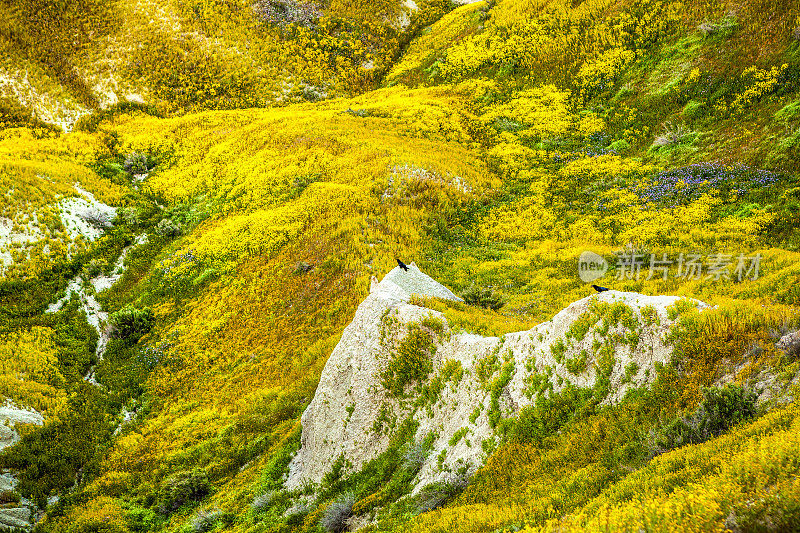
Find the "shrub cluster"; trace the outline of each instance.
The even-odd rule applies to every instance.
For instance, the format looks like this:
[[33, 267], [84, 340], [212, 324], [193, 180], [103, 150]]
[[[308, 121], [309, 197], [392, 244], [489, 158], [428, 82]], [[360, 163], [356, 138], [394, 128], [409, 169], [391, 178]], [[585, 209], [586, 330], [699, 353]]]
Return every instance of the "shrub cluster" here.
[[501, 297], [498, 295], [490, 288], [479, 287], [473, 284], [466, 289], [461, 295], [464, 300], [467, 304], [494, 310], [500, 309], [504, 304]]
[[133, 152], [126, 156], [123, 165], [125, 171], [133, 175], [140, 174], [144, 174], [148, 172], [148, 158], [146, 154], [135, 152]]
[[160, 490], [158, 498], [158, 507], [159, 511], [165, 514], [169, 514], [188, 504], [192, 504], [201, 500], [210, 493], [211, 487], [207, 473], [201, 469], [192, 469], [194, 470], [180, 472], [166, 479]]
[[103, 230], [113, 227], [112, 220], [109, 214], [95, 207], [91, 207], [78, 213], [78, 217], [98, 229]]
[[695, 411], [687, 417], [677, 418], [665, 427], [657, 441], [657, 452], [664, 452], [688, 444], [698, 444], [720, 435], [737, 424], [754, 416], [756, 412], [755, 403], [757, 396], [754, 392], [746, 390], [738, 385], [729, 384], [722, 388], [707, 388], [703, 390], [704, 399]]
[[450, 501], [460, 494], [468, 486], [470, 479], [470, 475], [465, 472], [451, 474], [445, 481], [433, 483], [423, 487], [416, 499], [415, 509], [417, 513], [421, 514], [438, 508]]
[[424, 379], [432, 372], [432, 357], [435, 351], [436, 347], [430, 334], [426, 332], [417, 324], [411, 324], [407, 336], [400, 342], [387, 367], [382, 374], [382, 384], [389, 393], [395, 397], [402, 397], [405, 393], [406, 386]]
[[110, 318], [110, 322], [115, 337], [134, 343], [151, 330], [155, 321], [154, 312], [149, 308], [139, 309], [129, 306], [127, 306], [112, 314]]
[[163, 237], [172, 238], [179, 236], [181, 234], [182, 230], [181, 224], [175, 222], [171, 219], [165, 218], [158, 223], [155, 228], [155, 232], [159, 235]]

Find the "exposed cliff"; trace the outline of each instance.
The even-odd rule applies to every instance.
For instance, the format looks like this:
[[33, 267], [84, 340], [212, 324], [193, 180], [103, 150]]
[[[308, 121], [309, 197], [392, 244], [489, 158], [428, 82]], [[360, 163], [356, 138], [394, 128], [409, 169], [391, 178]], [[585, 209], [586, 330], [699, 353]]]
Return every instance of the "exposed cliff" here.
[[[629, 388], [643, 386], [656, 379], [656, 365], [667, 363], [673, 351], [666, 338], [676, 316], [678, 296], [648, 296], [630, 292], [609, 291], [578, 300], [547, 321], [530, 330], [513, 333], [497, 338], [455, 331], [442, 313], [410, 303], [412, 295], [456, 299], [453, 293], [413, 266], [406, 272], [396, 267], [375, 287], [357, 311], [325, 366], [315, 397], [302, 416], [302, 446], [290, 465], [287, 487], [294, 490], [309, 482], [318, 484], [338, 460], [354, 472], [386, 450], [398, 424], [411, 416], [417, 423], [415, 442], [431, 444], [417, 478], [417, 489], [456, 473], [470, 473], [483, 463], [495, 445], [504, 418], [518, 415], [521, 409], [569, 387], [582, 389], [601, 404], [618, 402]], [[697, 300], [684, 300], [689, 306], [707, 307]]]

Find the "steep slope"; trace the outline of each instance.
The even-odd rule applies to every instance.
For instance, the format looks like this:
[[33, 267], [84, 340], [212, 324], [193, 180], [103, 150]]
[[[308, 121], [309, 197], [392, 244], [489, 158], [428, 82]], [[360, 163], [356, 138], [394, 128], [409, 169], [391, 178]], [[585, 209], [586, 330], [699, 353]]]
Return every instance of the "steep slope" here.
[[403, 45], [423, 23], [437, 19], [448, 2], [434, 1], [407, 6], [398, 0], [366, 0], [357, 2], [273, 0], [154, 1], [63, 1], [0, 1], [0, 49], [4, 50], [4, 64], [0, 66], [0, 96], [9, 99], [0, 109], [8, 114], [14, 102], [25, 106], [35, 117], [68, 131], [91, 112], [119, 105], [149, 104], [149, 109], [160, 114], [202, 109], [225, 109], [262, 106], [356, 94], [374, 87]]

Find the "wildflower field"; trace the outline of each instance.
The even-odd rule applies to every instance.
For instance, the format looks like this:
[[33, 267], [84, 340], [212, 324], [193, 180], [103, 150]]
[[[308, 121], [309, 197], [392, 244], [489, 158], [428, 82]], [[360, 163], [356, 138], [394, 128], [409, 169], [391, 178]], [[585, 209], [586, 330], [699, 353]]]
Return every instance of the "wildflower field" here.
[[[800, 5], [791, 0], [490, 0], [457, 5], [447, 0], [396, 1], [192, 0], [80, 1], [0, 0], [0, 394], [16, 406], [37, 410], [44, 424], [17, 424], [14, 444], [0, 451], [0, 469], [15, 473], [16, 487], [0, 493], [0, 509], [26, 505], [40, 513], [34, 532], [324, 532], [359, 526], [364, 531], [795, 531], [800, 529], [800, 346], [775, 344], [800, 325]], [[455, 331], [495, 337], [532, 328], [593, 291], [590, 283], [643, 294], [694, 298], [712, 306], [700, 312], [689, 304], [674, 307], [673, 361], [659, 367], [652, 385], [632, 389], [615, 405], [600, 404], [578, 389], [540, 395], [516, 417], [493, 420], [497, 438], [477, 472], [434, 487], [413, 487], [415, 454], [424, 454], [410, 421], [397, 421], [388, 450], [356, 472], [339, 462], [319, 486], [288, 491], [283, 483], [301, 440], [301, 415], [313, 397], [326, 362], [371, 284], [396, 266], [396, 257], [415, 265], [465, 299], [464, 303], [418, 298], [413, 303], [442, 313]], [[99, 237], [78, 236], [65, 222], [63, 206], [88, 196], [117, 209], [113, 224], [89, 219]], [[407, 372], [422, 380], [431, 370], [398, 358], [385, 380], [401, 396]], [[608, 262], [607, 276], [587, 283], [579, 278], [579, 258], [589, 250]], [[96, 330], [84, 310], [90, 297], [108, 315]], [[430, 349], [427, 333], [418, 328], [409, 351], [415, 357]], [[506, 363], [497, 359], [497, 400]], [[460, 377], [453, 366], [440, 386]], [[116, 276], [110, 288], [91, 281]]]

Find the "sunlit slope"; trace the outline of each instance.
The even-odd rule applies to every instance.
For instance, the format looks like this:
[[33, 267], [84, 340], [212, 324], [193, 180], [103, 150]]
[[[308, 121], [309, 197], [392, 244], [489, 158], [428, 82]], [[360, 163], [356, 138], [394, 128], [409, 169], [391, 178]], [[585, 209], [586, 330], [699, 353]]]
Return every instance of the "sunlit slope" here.
[[[711, 385], [726, 365], [740, 362], [749, 343], [769, 344], [769, 329], [793, 319], [798, 293], [791, 281], [798, 273], [796, 254], [773, 248], [782, 244], [759, 230], [772, 219], [768, 215], [741, 217], [723, 207], [742, 203], [737, 196], [717, 198], [713, 192], [682, 198], [678, 205], [649, 204], [624, 184], [646, 183], [656, 169], [629, 157], [535, 150], [514, 142], [501, 144], [489, 125], [501, 104], [482, 103], [487, 84], [413, 90], [392, 88], [351, 100], [281, 109], [206, 113], [165, 120], [143, 116], [121, 116], [99, 127], [98, 136], [117, 135], [119, 154], [143, 150], [163, 162], [145, 180], [145, 187], [172, 208], [164, 214], [194, 229], [151, 254], [155, 261], [104, 299], [111, 312], [128, 303], [155, 309], [158, 327], [141, 344], [150, 372], [139, 421], [125, 427], [101, 460], [97, 477], [80, 492], [80, 498], [51, 512], [47, 527], [55, 532], [108, 515], [129, 528], [145, 518], [174, 531], [193, 520], [199, 508], [194, 504], [168, 508], [176, 479], [193, 479], [203, 487], [201, 507], [229, 514], [233, 530], [246, 530], [265, 520], [248, 506], [255, 495], [278, 486], [282, 469], [298, 445], [300, 412], [310, 399], [324, 361], [367, 290], [369, 275], [386, 273], [397, 257], [415, 261], [460, 292], [474, 283], [492, 287], [508, 301], [502, 312], [447, 310], [465, 329], [482, 333], [509, 331], [502, 323], [517, 317], [545, 318], [587, 292], [575, 273], [577, 257], [587, 247], [605, 254], [630, 239], [667, 248], [723, 246], [765, 256], [760, 279], [716, 283], [712, 280], [629, 280], [614, 283], [616, 288], [701, 297], [724, 308], [686, 336], [697, 350], [693, 364], [681, 370], [693, 377], [675, 389], [676, 377], [665, 376], [661, 391], [639, 403], [622, 407], [632, 419], [603, 413], [580, 424], [605, 424], [606, 417], [616, 420], [620, 440], [636, 436], [629, 459], [636, 467], [646, 460], [646, 436], [631, 432], [639, 417], [657, 425], [658, 415], [696, 406], [702, 386]], [[524, 95], [532, 117], [557, 115], [560, 122], [530, 120], [533, 127], [582, 139], [579, 115], [562, 107], [555, 87]], [[581, 205], [569, 184], [598, 183], [622, 175], [606, 194], [619, 196], [617, 208], [580, 216]], [[490, 524], [513, 524], [534, 517], [524, 492], [513, 495], [516, 512], [492, 516]], [[456, 510], [419, 518], [436, 529], [474, 514], [456, 502]], [[746, 360], [749, 376], [765, 368], [792, 366], [772, 349], [762, 359]], [[524, 467], [502, 462], [514, 448], [501, 448], [489, 467], [511, 474]], [[597, 451], [591, 448], [586, 459], [563, 463], [564, 475], [579, 475]], [[509, 497], [483, 491], [486, 513]], [[584, 442], [582, 425], [562, 438]], [[594, 440], [611, 454], [618, 440]], [[549, 481], [535, 477], [530, 490], [544, 490]], [[595, 496], [601, 485], [595, 485], [574, 506]], [[526, 453], [538, 454], [539, 442], [525, 444]], [[386, 519], [401, 524], [413, 517], [401, 514]], [[722, 351], [702, 351], [707, 342], [720, 344]], [[728, 335], [737, 328], [743, 333], [733, 344]], [[202, 468], [202, 478], [186, 477]], [[310, 514], [307, 528], [317, 527]]]
[[[388, 84], [428, 85], [474, 78], [488, 78], [509, 90], [551, 83], [570, 92], [576, 105], [601, 116], [606, 124], [594, 132], [603, 147], [622, 139], [627, 144], [613, 146], [618, 151], [651, 149], [651, 155], [670, 164], [702, 159], [747, 162], [755, 165], [794, 170], [798, 166], [795, 107], [785, 108], [785, 96], [797, 91], [800, 12], [792, 1], [733, 3], [729, 2], [642, 0], [566, 2], [559, 0], [535, 2], [508, 0], [490, 4], [479, 2], [455, 9], [419, 35], [387, 75]], [[496, 125], [513, 133], [525, 122], [507, 115], [513, 121]]]
[[122, 207], [127, 203], [122, 199], [125, 188], [100, 177], [87, 166], [93, 161], [101, 144], [95, 137], [78, 134], [67, 137], [57, 137], [48, 129], [31, 130], [19, 128], [5, 130], [0, 138], [0, 186], [5, 192], [0, 198], [0, 221], [3, 225], [0, 242], [4, 275], [11, 278], [31, 276], [64, 261], [85, 249], [89, 241], [72, 227], [67, 227], [68, 221], [62, 214], [64, 203], [81, 197], [80, 190], [93, 191], [99, 201]]
[[6, 52], [0, 68], [2, 95], [20, 103], [41, 118], [70, 131], [78, 119], [92, 111], [126, 101], [157, 105], [165, 114], [200, 109], [225, 109], [259, 106], [355, 94], [374, 88], [405, 42], [424, 23], [434, 20], [444, 12], [443, 1], [423, 2], [413, 11], [397, 0], [321, 3], [277, 0], [149, 1], [78, 1], [52, 2], [28, 0], [21, 2], [0, 2], [0, 47]]
[[[386, 117], [360, 117], [346, 111], [360, 102], [348, 101], [323, 106], [194, 115], [169, 120], [123, 117], [100, 130], [119, 133], [122, 153], [133, 150], [169, 153], [168, 162], [150, 174], [144, 185], [171, 205], [184, 205], [184, 217], [200, 219], [193, 231], [164, 249], [140, 286], [122, 295], [105, 298], [112, 311], [129, 301], [138, 307], [152, 306], [160, 325], [147, 352], [155, 367], [147, 384], [151, 413], [139, 424], [123, 431], [103, 461], [102, 474], [86, 494], [125, 496], [149, 507], [167, 476], [197, 467], [205, 468], [220, 492], [217, 504], [238, 515], [246, 512], [257, 473], [278, 453], [297, 429], [296, 418], [310, 397], [327, 355], [367, 289], [370, 274], [382, 275], [398, 257], [424, 260], [425, 227], [433, 214], [446, 217], [467, 203], [484, 197], [500, 183], [468, 149], [459, 111], [460, 96], [449, 91], [429, 90], [416, 92], [386, 91], [375, 105]], [[189, 509], [170, 515], [170, 524], [182, 524], [193, 511]]]

